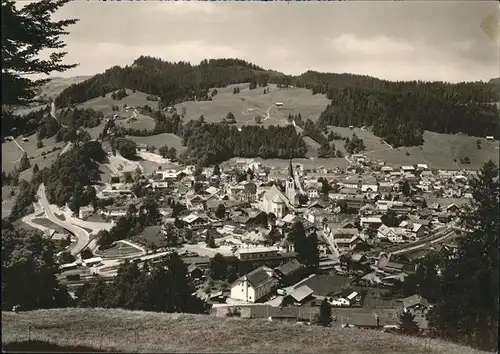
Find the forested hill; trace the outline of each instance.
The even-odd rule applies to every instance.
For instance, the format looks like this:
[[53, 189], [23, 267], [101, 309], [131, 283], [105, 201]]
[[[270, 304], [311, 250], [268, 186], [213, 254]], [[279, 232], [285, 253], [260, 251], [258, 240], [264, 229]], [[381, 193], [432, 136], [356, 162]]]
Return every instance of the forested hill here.
[[484, 84], [461, 84], [455, 85], [424, 83], [424, 90], [413, 83], [396, 83], [384, 90], [358, 88], [330, 89], [328, 95], [332, 102], [321, 115], [318, 122], [320, 126], [332, 125], [341, 126], [370, 126], [374, 134], [383, 138], [390, 144], [396, 147], [418, 145], [423, 143], [423, 130], [452, 134], [461, 133], [472, 136], [483, 137], [489, 135], [499, 137], [499, 119], [497, 106], [490, 103], [495, 101], [494, 92], [490, 85]]
[[327, 94], [332, 101], [322, 114], [318, 122], [319, 126], [333, 125], [342, 126], [370, 126], [374, 133], [394, 146], [415, 145], [422, 143], [423, 130], [441, 133], [461, 133], [478, 137], [488, 135], [498, 136], [499, 129], [498, 108], [492, 103], [499, 101], [500, 91], [497, 81], [456, 83], [409, 81], [392, 82], [363, 75], [323, 73], [308, 71], [298, 76], [291, 76], [259, 67], [240, 59], [219, 59], [205, 60], [196, 66], [186, 62], [173, 63], [150, 57], [140, 56], [131, 66], [111, 68], [83, 82], [72, 85], [63, 91], [56, 100], [56, 105], [60, 107], [84, 102], [110, 92], [125, 88], [137, 90], [160, 97], [160, 108], [189, 100], [211, 100], [210, 88], [221, 87], [236, 83], [249, 82], [256, 86], [265, 86], [268, 82], [287, 87], [291, 85], [310, 89], [315, 93]]
[[175, 104], [184, 101], [196, 99], [201, 100], [210, 100], [208, 89], [215, 87], [223, 87], [233, 83], [253, 82], [257, 85], [265, 85], [272, 74], [257, 66], [238, 59], [220, 59], [204, 60], [198, 66], [185, 62], [179, 62], [175, 63], [163, 61], [155, 58], [140, 56], [131, 66], [121, 67], [115, 66], [83, 82], [70, 86], [59, 95], [55, 102], [58, 107], [84, 102], [90, 99], [98, 97], [119, 89], [126, 88], [133, 89], [160, 97], [162, 106]]

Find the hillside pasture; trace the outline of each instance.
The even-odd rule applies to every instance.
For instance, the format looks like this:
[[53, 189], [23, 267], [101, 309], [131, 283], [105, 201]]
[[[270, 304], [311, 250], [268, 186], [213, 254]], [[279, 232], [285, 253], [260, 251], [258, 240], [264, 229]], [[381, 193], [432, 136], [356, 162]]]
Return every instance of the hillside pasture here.
[[154, 130], [156, 124], [154, 118], [138, 113], [131, 113], [131, 117], [127, 118], [119, 119], [115, 120], [115, 124], [128, 128], [136, 129], [141, 130], [146, 130], [150, 131]]
[[138, 145], [142, 144], [146, 144], [150, 146], [155, 146], [157, 150], [162, 146], [174, 147], [177, 151], [178, 154], [182, 152], [187, 148], [182, 145], [182, 140], [177, 136], [173, 134], [169, 133], [156, 134], [158, 135], [141, 137], [127, 136], [127, 139], [133, 140]]
[[339, 353], [440, 353], [444, 354], [479, 353], [477, 350], [438, 340], [385, 333], [378, 331], [335, 327], [331, 328], [301, 325], [277, 321], [243, 319], [239, 318], [218, 318], [214, 316], [136, 311], [128, 311], [116, 309], [66, 308], [58, 309], [18, 312], [2, 312], [2, 345], [26, 341], [29, 333], [31, 340], [45, 341], [54, 344], [69, 346], [78, 345], [106, 350], [129, 352], [241, 352], [307, 353], [313, 349], [315, 353], [332, 353], [332, 348]]
[[48, 99], [52, 99], [59, 95], [62, 91], [71, 85], [79, 83], [85, 81], [93, 76], [75, 76], [73, 77], [66, 77], [68, 78], [60, 77], [55, 77], [50, 79], [50, 81], [45, 84], [40, 88], [40, 92], [38, 93], [37, 97], [45, 100]]
[[38, 111], [42, 109], [46, 108], [47, 104], [34, 104], [30, 106], [22, 106], [14, 107], [12, 113], [15, 115], [19, 116], [23, 116], [29, 114], [29, 113]]
[[[264, 87], [259, 87], [250, 91], [248, 83], [230, 85], [223, 88], [217, 88], [217, 94], [209, 101], [196, 102], [192, 101], [183, 102], [175, 105], [180, 114], [184, 106], [186, 110], [185, 120], [195, 120], [202, 114], [207, 122], [219, 122], [230, 112], [234, 113], [238, 126], [245, 125], [255, 125], [255, 116], [262, 116], [262, 126], [277, 125], [288, 125], [288, 114], [295, 114], [300, 112], [303, 119], [309, 119], [316, 121], [329, 102], [325, 95], [313, 95], [310, 90], [299, 88], [279, 89], [275, 84], [268, 84], [269, 93], [263, 95]], [[237, 86], [241, 91], [237, 94], [233, 94], [233, 90]], [[275, 102], [282, 102], [284, 107], [276, 107]], [[269, 118], [265, 119], [269, 113]]]
[[[108, 93], [103, 97], [101, 96], [87, 101], [78, 105], [78, 108], [89, 108], [103, 113], [105, 117], [114, 115], [115, 114], [123, 115], [125, 117], [131, 117], [133, 112], [126, 112], [124, 109], [124, 103], [129, 107], [142, 107], [146, 104], [154, 110], [158, 110], [158, 101], [151, 101], [146, 98], [148, 95], [139, 91], [133, 92], [134, 91], [126, 88], [127, 96], [120, 100], [114, 100], [111, 98], [112, 92]], [[112, 110], [112, 105], [117, 105], [120, 109], [117, 113]]]
[[[44, 139], [43, 142], [44, 146], [41, 148], [37, 148], [37, 138], [36, 133], [27, 137], [27, 142], [23, 141], [21, 137], [16, 138], [17, 142], [26, 152], [32, 166], [36, 163], [41, 169], [43, 165], [47, 165], [45, 160], [51, 161], [50, 159], [52, 155], [58, 155], [59, 151], [49, 152], [55, 147], [62, 147], [66, 144], [62, 142], [56, 142], [54, 137], [48, 139]], [[19, 166], [19, 163], [23, 153], [14, 141], [5, 141], [2, 145], [2, 170], [9, 173]], [[45, 159], [41, 155], [43, 151], [47, 154]]]
[[[427, 164], [430, 168], [445, 169], [480, 169], [484, 163], [490, 160], [497, 164], [499, 163], [499, 141], [488, 141], [484, 138], [474, 137], [456, 134], [442, 134], [426, 131], [424, 131], [424, 144], [421, 146], [407, 147], [402, 147], [395, 149], [368, 153], [367, 156], [372, 160], [383, 160], [389, 165], [402, 165], [422, 163]], [[461, 164], [459, 160], [466, 157], [470, 158], [471, 164]], [[478, 138], [481, 142], [481, 149], [477, 149], [477, 142]]]
[[18, 165], [23, 153], [16, 144], [12, 141], [5, 141], [2, 145], [2, 171], [5, 171], [7, 173], [12, 172]]
[[321, 145], [308, 136], [304, 136], [303, 139], [307, 147], [307, 152], [306, 157], [316, 157], [317, 155], [317, 150], [320, 146]]
[[[328, 132], [332, 131], [336, 133], [345, 138], [346, 137], [352, 139], [353, 134], [356, 134], [359, 138], [363, 139], [365, 146], [365, 150], [360, 153], [365, 153], [376, 150], [384, 150], [390, 148], [390, 145], [387, 144], [369, 130], [365, 128], [359, 128], [353, 127], [353, 128], [333, 126], [327, 126]], [[344, 145], [344, 140], [334, 140], [335, 146], [340, 147]]]
[[44, 156], [39, 155], [30, 159], [31, 168], [28, 169], [20, 173], [20, 178], [29, 181], [31, 180], [33, 173], [32, 174], [33, 170], [32, 167], [36, 164], [37, 164], [40, 170], [46, 167], [50, 167], [56, 160], [60, 154], [61, 150], [57, 150], [55, 151], [50, 153]]

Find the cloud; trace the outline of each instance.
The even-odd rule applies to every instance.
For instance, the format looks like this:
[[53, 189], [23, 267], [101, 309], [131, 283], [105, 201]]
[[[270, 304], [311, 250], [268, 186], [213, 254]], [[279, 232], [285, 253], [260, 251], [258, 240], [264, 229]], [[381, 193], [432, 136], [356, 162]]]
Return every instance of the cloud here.
[[331, 72], [351, 72], [395, 80], [401, 79], [444, 80], [453, 81], [487, 79], [498, 75], [498, 45], [487, 39], [480, 25], [483, 18], [498, 7], [490, 3], [446, 2], [430, 3], [421, 2], [373, 3], [351, 2], [341, 3], [321, 2], [317, 3], [207, 2], [84, 2], [72, 1], [56, 13], [56, 19], [79, 17], [80, 22], [69, 28], [70, 34], [62, 39], [68, 44], [66, 63], [79, 62], [80, 66], [63, 74], [65, 76], [90, 74], [103, 71], [114, 65], [128, 65], [141, 55], [151, 55], [170, 61], [189, 61], [196, 64], [204, 58], [236, 57], [250, 61], [260, 66], [292, 74], [298, 74], [308, 70]]
[[241, 57], [242, 53], [234, 47], [222, 45], [213, 45], [197, 41], [180, 41], [180, 42], [164, 45], [124, 45], [116, 43], [98, 43], [94, 45], [88, 43], [82, 44], [77, 42], [75, 43], [68, 42], [67, 50], [68, 54], [64, 61], [71, 63], [76, 62], [80, 64], [78, 68], [64, 73], [64, 76], [91, 73], [96, 71], [101, 72], [115, 65], [123, 66], [132, 64], [135, 59], [141, 55], [156, 57], [162, 58], [169, 61], [190, 61], [197, 64], [202, 60], [208, 58], [235, 57]]
[[393, 55], [401, 55], [405, 56], [412, 55], [416, 52], [415, 46], [409, 43], [401, 41], [384, 36], [377, 36], [373, 38], [365, 38], [367, 39], [360, 38], [352, 34], [344, 34], [334, 39], [326, 42], [330, 42], [334, 49], [341, 53], [348, 55], [367, 56], [367, 57]]
[[[165, 13], [173, 15], [197, 15], [195, 14], [209, 15], [214, 14], [216, 10], [216, 5], [211, 2], [185, 1], [175, 1], [167, 3], [161, 2], [155, 3], [155, 6], [147, 6], [143, 8], [147, 12], [158, 12]], [[218, 13], [222, 12], [220, 6], [217, 10]]]

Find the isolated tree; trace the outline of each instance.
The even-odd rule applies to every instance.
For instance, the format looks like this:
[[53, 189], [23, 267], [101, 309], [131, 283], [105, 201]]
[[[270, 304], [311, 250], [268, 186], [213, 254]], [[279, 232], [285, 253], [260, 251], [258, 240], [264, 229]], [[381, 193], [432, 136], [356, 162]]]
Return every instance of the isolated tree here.
[[210, 277], [214, 280], [222, 280], [225, 278], [228, 266], [226, 261], [224, 257], [220, 253], [216, 253], [210, 260], [209, 265], [209, 273]]
[[332, 321], [332, 315], [331, 306], [327, 299], [325, 297], [321, 303], [319, 311], [318, 324], [325, 327], [331, 326], [330, 325]]
[[174, 160], [176, 160], [177, 156], [177, 151], [174, 147], [170, 147], [167, 154], [167, 158], [173, 161]]
[[262, 122], [262, 117], [260, 116], [256, 116], [255, 119], [255, 123], [257, 124], [261, 124]]
[[215, 239], [213, 235], [207, 234], [205, 242], [207, 246], [207, 247], [212, 248], [216, 248], [216, 246]]
[[[74, 19], [69, 19], [58, 21], [52, 21], [52, 14], [70, 0], [46, 0], [28, 3], [20, 9], [16, 7], [16, 2], [11, 0], [2, 1], [2, 106], [21, 105], [29, 103], [37, 94], [37, 88], [46, 83], [47, 79], [33, 81], [25, 77], [26, 75], [39, 74], [44, 74], [48, 75], [53, 72], [63, 72], [76, 66], [76, 64], [67, 65], [61, 63], [66, 53], [59, 50], [66, 46], [59, 38], [67, 33], [66, 28], [78, 21]], [[39, 58], [39, 53], [48, 50], [54, 50], [45, 61]]]
[[116, 143], [118, 152], [125, 158], [131, 158], [135, 156], [137, 152], [137, 144], [133, 141], [129, 139], [123, 138], [118, 138], [117, 140], [116, 138]]
[[62, 264], [65, 264], [74, 262], [76, 260], [74, 256], [68, 251], [63, 251], [60, 255], [60, 259]]
[[318, 181], [321, 183], [321, 190], [323, 197], [324, 200], [328, 200], [328, 195], [331, 189], [331, 187], [326, 179], [320, 178], [322, 179]]
[[226, 213], [226, 209], [224, 205], [225, 204], [219, 204], [215, 212], [215, 216], [220, 219], [225, 219]]
[[314, 271], [319, 264], [318, 242], [315, 234], [314, 233], [309, 236], [307, 236], [302, 222], [296, 222], [292, 227], [288, 235], [288, 240], [294, 242], [294, 249], [298, 256], [298, 260], [307, 267], [310, 271]]
[[82, 259], [88, 259], [93, 257], [94, 256], [91, 250], [87, 247], [85, 248], [81, 251], [81, 255]]
[[404, 312], [399, 315], [399, 323], [398, 321], [399, 328], [401, 333], [407, 335], [414, 335], [418, 334], [420, 330], [419, 326], [415, 320], [415, 316], [409, 312]]
[[39, 168], [37, 164], [35, 164], [32, 169], [33, 175], [37, 173], [39, 170]]
[[213, 175], [218, 176], [222, 175], [221, 174], [220, 167], [217, 163], [216, 165], [215, 163], [213, 171]]
[[307, 195], [305, 194], [299, 194], [298, 196], [298, 200], [300, 205], [306, 205], [308, 203], [309, 199]]
[[226, 120], [230, 123], [235, 123], [236, 121], [234, 114], [232, 112], [228, 112], [225, 118], [226, 118]]
[[163, 157], [163, 158], [167, 158], [168, 157], [169, 147], [166, 145], [162, 145], [164, 146], [161, 146], [158, 150], [159, 155]]
[[31, 166], [29, 159], [26, 152], [24, 152], [20, 161], [19, 170], [21, 172], [26, 170], [30, 168]]
[[411, 190], [409, 182], [406, 180], [405, 180], [402, 185], [402, 191], [403, 195], [407, 197], [410, 196], [411, 192]]
[[389, 227], [396, 227], [398, 226], [400, 222], [399, 219], [396, 214], [393, 210], [389, 210], [381, 217], [381, 222], [382, 220], [383, 224]]

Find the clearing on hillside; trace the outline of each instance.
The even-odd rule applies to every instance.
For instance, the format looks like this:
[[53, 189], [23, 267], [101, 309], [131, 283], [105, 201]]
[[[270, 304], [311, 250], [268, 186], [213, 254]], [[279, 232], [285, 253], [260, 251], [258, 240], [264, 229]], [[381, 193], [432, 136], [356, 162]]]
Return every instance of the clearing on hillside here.
[[182, 145], [181, 139], [177, 136], [171, 133], [163, 133], [155, 135], [143, 137], [127, 136], [127, 139], [133, 140], [137, 144], [146, 144], [150, 146], [154, 146], [158, 149], [165, 145], [170, 148], [172, 147], [176, 149], [178, 154], [183, 152], [187, 148]]
[[[103, 97], [94, 98], [78, 105], [78, 108], [89, 108], [103, 113], [105, 117], [114, 115], [115, 114], [122, 115], [128, 117], [132, 117], [132, 109], [128, 113], [124, 108], [124, 104], [128, 107], [142, 107], [146, 105], [152, 108], [153, 111], [158, 109], [158, 101], [147, 100], [148, 95], [139, 91], [133, 92], [133, 90], [125, 89], [128, 95], [120, 100], [113, 100], [112, 97], [113, 92], [108, 93]], [[114, 105], [119, 107], [119, 111], [113, 111], [112, 108]]]
[[[344, 138], [352, 138], [353, 134], [356, 134], [359, 138], [363, 139], [366, 148], [362, 153], [377, 150], [383, 150], [391, 148], [390, 145], [386, 144], [382, 139], [374, 135], [369, 129], [365, 128], [359, 128], [353, 127], [353, 128], [333, 126], [327, 126], [328, 132], [332, 131], [336, 133]], [[344, 145], [344, 140], [334, 140], [335, 146], [340, 147]]]
[[[231, 85], [223, 88], [217, 88], [217, 94], [209, 101], [188, 101], [175, 105], [178, 112], [182, 114], [182, 107], [187, 111], [184, 120], [198, 119], [202, 114], [207, 122], [220, 122], [230, 111], [234, 114], [237, 126], [246, 125], [256, 125], [255, 116], [261, 116], [263, 126], [276, 125], [288, 125], [288, 114], [301, 113], [303, 120], [308, 119], [316, 121], [322, 112], [330, 102], [323, 94], [312, 95], [312, 90], [300, 88], [279, 89], [276, 84], [269, 84], [266, 88], [270, 92], [263, 95], [264, 87], [259, 87], [250, 91], [248, 83]], [[233, 94], [233, 89], [237, 87], [241, 90], [238, 94]], [[283, 107], [277, 107], [276, 102], [283, 103]]]
[[[424, 143], [422, 146], [405, 147], [393, 148], [382, 139], [376, 136], [367, 128], [354, 128], [331, 126], [327, 126], [328, 131], [332, 131], [342, 136], [351, 138], [354, 132], [359, 137], [363, 139], [366, 149], [361, 152], [373, 161], [382, 160], [388, 165], [396, 166], [405, 165], [409, 165], [421, 163], [426, 164], [431, 168], [454, 169], [478, 169], [482, 167], [484, 163], [491, 159], [494, 163], [498, 164], [499, 160], [499, 141], [489, 141], [484, 138], [473, 137], [459, 134], [443, 134], [427, 131], [423, 133]], [[340, 140], [333, 140], [337, 148], [343, 147], [344, 142]], [[471, 164], [466, 164], [461, 163], [462, 158], [469, 157]]]
[[10, 312], [2, 312], [2, 345], [25, 341], [30, 330], [31, 339], [45, 341], [59, 345], [79, 345], [96, 348], [130, 352], [278, 352], [302, 353], [311, 352], [312, 347], [315, 353], [349, 352], [376, 353], [480, 353], [479, 351], [442, 341], [384, 333], [380, 331], [343, 328], [328, 328], [262, 320], [256, 320], [233, 318], [221, 318], [205, 315], [174, 314], [106, 309], [65, 308], [14, 313]]
[[[399, 165], [423, 163], [428, 165], [431, 168], [444, 169], [480, 169], [486, 161], [491, 160], [498, 165], [499, 161], [499, 141], [488, 141], [484, 138], [473, 137], [464, 135], [442, 134], [426, 131], [423, 134], [424, 140], [423, 146], [409, 147], [402, 147], [394, 149], [369, 153], [366, 155], [373, 160], [382, 160], [391, 165]], [[471, 164], [466, 164], [461, 163], [462, 158], [469, 157]], [[479, 150], [477, 140], [481, 141]]]
[[[24, 139], [19, 137], [14, 141], [5, 141], [2, 145], [2, 170], [8, 172], [12, 171], [18, 166], [23, 153], [22, 149], [26, 152], [28, 157], [29, 157], [31, 166], [38, 164], [39, 168], [50, 165], [45, 160], [53, 161], [51, 158], [58, 155], [60, 150], [51, 151], [57, 147], [61, 148], [66, 144], [62, 142], [56, 142], [54, 137], [47, 139], [43, 139], [43, 148], [37, 148], [37, 138], [36, 134], [33, 134]], [[45, 158], [41, 155], [44, 151], [46, 154]], [[21, 177], [26, 179], [26, 175]], [[31, 180], [30, 176], [27, 180]]]
[[45, 100], [49, 99], [53, 99], [61, 93], [65, 89], [73, 84], [76, 84], [85, 81], [93, 76], [76, 76], [67, 78], [61, 77], [55, 77], [50, 79], [50, 81], [43, 85], [40, 89], [40, 91], [37, 96], [38, 97]]

